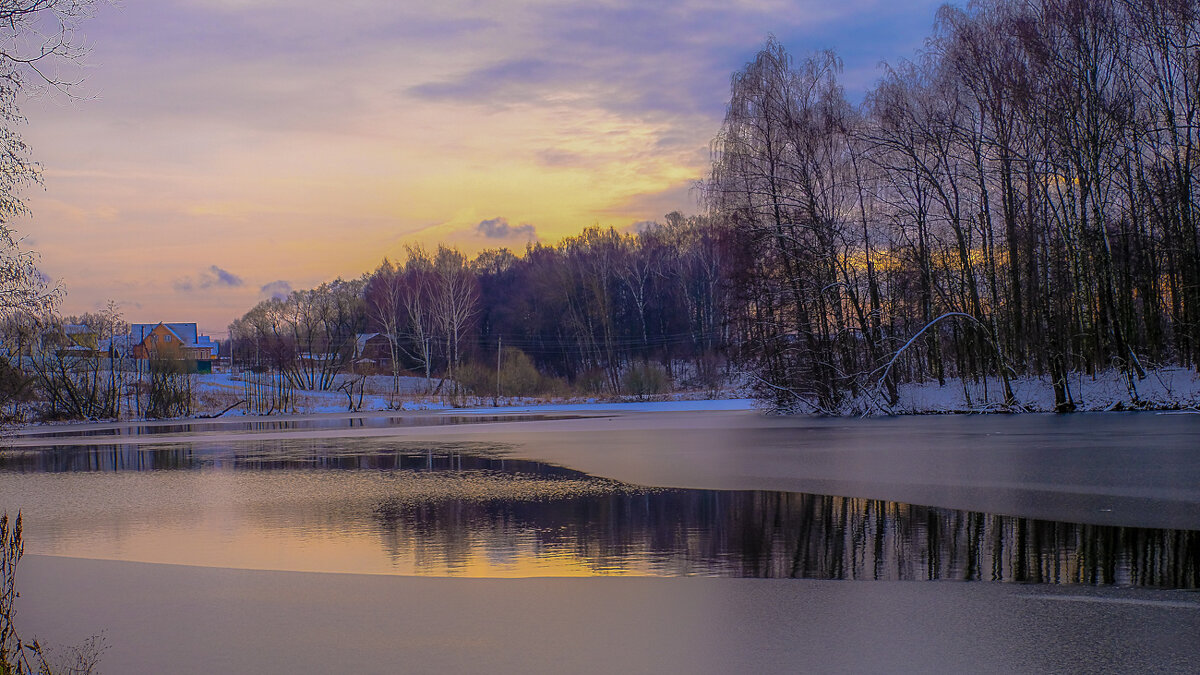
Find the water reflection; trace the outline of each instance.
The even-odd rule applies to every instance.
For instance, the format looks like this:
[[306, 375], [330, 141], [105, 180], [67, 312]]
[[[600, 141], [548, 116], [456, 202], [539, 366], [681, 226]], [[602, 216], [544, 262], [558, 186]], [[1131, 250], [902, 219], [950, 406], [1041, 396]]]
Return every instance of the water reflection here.
[[549, 474], [570, 471], [538, 463], [507, 459], [497, 454], [508, 450], [507, 446], [491, 443], [456, 442], [452, 443], [424, 442], [410, 443], [387, 440], [360, 439], [349, 445], [345, 439], [290, 439], [286, 441], [244, 441], [228, 443], [181, 443], [72, 446], [47, 446], [43, 448], [10, 450], [0, 454], [0, 472], [37, 473], [121, 472], [216, 469], [255, 470], [333, 469], [340, 470], [503, 470], [528, 465], [538, 472]]
[[510, 448], [476, 443], [412, 444], [389, 439], [291, 440], [210, 444], [75, 447], [0, 455], [0, 509], [25, 509], [30, 552], [175, 563], [299, 570], [466, 576], [621, 575], [767, 577], [858, 580], [957, 580], [1200, 588], [1200, 531], [1116, 527], [1045, 521], [870, 500], [782, 492], [658, 489], [601, 479], [561, 467], [509, 458]]
[[672, 576], [768, 577], [853, 580], [959, 580], [1200, 588], [1200, 532], [1112, 527], [1042, 521], [877, 501], [792, 493], [667, 490], [636, 494], [613, 494], [549, 501], [448, 501], [401, 505], [384, 503], [376, 510], [387, 548], [399, 557], [412, 550], [438, 551], [438, 557], [425, 562], [429, 570], [466, 568], [482, 541], [492, 554], [570, 556], [597, 574], [639, 573]]
[[571, 414], [474, 414], [466, 415], [444, 414], [411, 414], [402, 416], [382, 416], [370, 415], [311, 417], [288, 419], [257, 418], [253, 417], [173, 423], [125, 424], [85, 429], [70, 428], [42, 431], [35, 428], [21, 430], [16, 435], [21, 438], [42, 439], [92, 437], [98, 438], [127, 436], [132, 437], [181, 435], [206, 435], [230, 433], [321, 430], [352, 428], [370, 428], [448, 426], [470, 424], [578, 419], [584, 416]]

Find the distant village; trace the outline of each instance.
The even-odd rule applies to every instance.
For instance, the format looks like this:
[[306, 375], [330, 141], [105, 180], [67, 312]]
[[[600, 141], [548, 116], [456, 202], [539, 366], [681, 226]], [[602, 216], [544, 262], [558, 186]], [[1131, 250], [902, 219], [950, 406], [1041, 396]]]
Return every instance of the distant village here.
[[[208, 374], [231, 364], [228, 348], [223, 354], [220, 341], [199, 333], [197, 323], [179, 322], [129, 324], [127, 333], [103, 337], [102, 330], [86, 323], [69, 323], [41, 331], [34, 339], [20, 339], [20, 333], [16, 338], [0, 339], [0, 354], [20, 361], [42, 356], [53, 356], [57, 358], [104, 359], [117, 363], [166, 359], [182, 362], [187, 372], [194, 374]], [[390, 368], [389, 337], [382, 333], [357, 333], [349, 351], [355, 371], [368, 372]], [[328, 360], [330, 355], [302, 353], [301, 360], [310, 361]]]
[[[292, 353], [287, 370], [261, 366], [263, 355], [244, 348], [234, 374], [233, 341], [224, 343], [200, 333], [196, 322], [123, 323], [117, 314], [101, 312], [50, 322], [11, 316], [0, 331], [0, 418], [9, 423], [90, 419], [146, 419], [223, 414], [238, 406], [251, 415], [295, 411], [304, 403], [344, 409], [361, 407], [368, 376], [392, 371], [391, 339], [382, 333], [352, 333], [345, 339], [322, 350], [314, 346]], [[309, 389], [297, 374], [317, 369], [328, 374], [312, 401], [296, 396], [295, 389]], [[380, 378], [379, 388], [398, 394], [397, 379]]]
[[[130, 324], [128, 333], [102, 337], [99, 330], [87, 324], [80, 323], [63, 325], [62, 331], [48, 330], [40, 335], [39, 346], [43, 353], [52, 352], [59, 357], [100, 357], [116, 361], [133, 360], [146, 361], [156, 357], [184, 361], [192, 373], [211, 373], [220, 355], [219, 343], [208, 336], [199, 334], [196, 323], [159, 323]], [[33, 352], [21, 354], [32, 358]]]
[[22, 321], [10, 316], [0, 341], [0, 416], [4, 421], [21, 422], [86, 419], [155, 418], [185, 416], [195, 413], [195, 395], [191, 374], [212, 374], [222, 354], [218, 341], [199, 333], [196, 322], [124, 324], [113, 316], [94, 314], [59, 322]]

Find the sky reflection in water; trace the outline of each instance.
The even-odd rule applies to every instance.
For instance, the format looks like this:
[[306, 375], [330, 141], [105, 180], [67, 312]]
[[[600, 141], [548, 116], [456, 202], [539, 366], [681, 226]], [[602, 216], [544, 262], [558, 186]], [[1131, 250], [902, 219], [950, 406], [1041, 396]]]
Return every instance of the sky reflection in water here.
[[782, 492], [663, 489], [625, 484], [550, 465], [507, 458], [507, 447], [483, 444], [414, 444], [385, 439], [311, 439], [233, 443], [91, 446], [20, 452], [0, 457], [0, 509], [25, 511], [28, 552], [151, 562], [287, 570], [488, 577], [627, 575], [756, 577], [873, 580], [967, 580], [1130, 585], [1181, 588], [1200, 588], [1200, 532], [1114, 527], [1043, 521], [871, 500]]

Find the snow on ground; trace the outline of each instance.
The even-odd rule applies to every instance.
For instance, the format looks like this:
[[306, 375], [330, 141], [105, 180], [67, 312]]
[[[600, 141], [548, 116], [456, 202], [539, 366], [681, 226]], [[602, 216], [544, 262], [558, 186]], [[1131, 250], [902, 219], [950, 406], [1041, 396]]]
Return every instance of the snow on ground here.
[[[427, 393], [437, 385], [437, 380], [428, 381], [420, 377], [400, 377], [399, 394], [392, 394], [393, 380], [390, 376], [370, 376], [362, 379], [364, 391], [358, 411], [388, 411], [453, 410], [457, 413], [472, 414], [493, 414], [498, 411], [511, 412], [654, 411], [736, 410], [751, 409], [753, 401], [743, 398], [710, 400], [706, 399], [692, 400], [698, 395], [690, 392], [677, 393], [664, 400], [626, 402], [588, 398], [557, 399], [521, 398], [502, 398], [494, 406], [490, 397], [468, 397], [455, 407], [443, 397]], [[224, 372], [194, 376], [193, 386], [198, 414], [216, 414], [245, 397], [245, 382], [239, 377]], [[351, 400], [356, 407], [360, 400], [357, 392], [350, 398], [342, 391], [305, 391], [294, 392], [296, 413], [329, 413], [346, 412], [351, 409]], [[226, 412], [226, 416], [244, 414], [244, 409], [240, 406]]]
[[[1112, 370], [1100, 372], [1093, 376], [1082, 373], [1072, 374], [1067, 385], [1078, 411], [1097, 411], [1131, 409], [1192, 409], [1200, 407], [1200, 376], [1193, 370], [1181, 368], [1163, 368], [1149, 371], [1146, 378], [1129, 382], [1122, 372]], [[899, 403], [894, 409], [895, 413], [912, 414], [944, 412], [975, 412], [994, 411], [1002, 408], [1003, 390], [998, 377], [976, 383], [967, 381], [966, 388], [959, 378], [948, 378], [944, 387], [935, 382], [900, 385], [899, 390]], [[1048, 378], [1019, 378], [1011, 381], [1019, 411], [1036, 412], [1054, 412], [1054, 398], [1052, 384]]]
[[[679, 392], [650, 401], [588, 398], [503, 398], [494, 403], [490, 397], [468, 397], [455, 405], [444, 397], [428, 393], [438, 382], [407, 376], [400, 378], [399, 394], [392, 394], [393, 380], [387, 375], [364, 377], [361, 404], [357, 391], [352, 400], [342, 391], [295, 391], [293, 408], [283, 412], [299, 414], [398, 411], [451, 410], [463, 414], [488, 414], [498, 412], [582, 412], [586, 411], [673, 412], [701, 410], [747, 410], [757, 405], [738, 391], [725, 393], [729, 398], [710, 400], [698, 392]], [[1068, 386], [1077, 411], [1141, 409], [1175, 410], [1184, 409], [1200, 410], [1200, 375], [1186, 368], [1163, 368], [1149, 371], [1145, 378], [1131, 383], [1117, 370], [1104, 371], [1092, 376], [1080, 373], [1071, 376]], [[1006, 411], [1000, 380], [994, 377], [977, 382], [948, 378], [944, 387], [935, 381], [900, 385], [898, 404], [888, 408], [879, 395], [849, 402], [846, 414], [913, 414]], [[233, 405], [245, 397], [245, 384], [239, 377], [225, 372], [193, 376], [196, 415], [245, 415], [244, 406]], [[1053, 388], [1048, 378], [1018, 378], [1011, 381], [1017, 405], [1013, 412], [1054, 412]]]
[[631, 402], [599, 402], [594, 398], [582, 403], [538, 403], [527, 405], [510, 405], [495, 407], [483, 407], [455, 410], [455, 414], [490, 414], [516, 412], [556, 413], [569, 412], [679, 412], [749, 410], [755, 408], [755, 400], [741, 398], [737, 399], [645, 401]]
[[[359, 409], [365, 411], [410, 410], [429, 410], [449, 407], [437, 397], [421, 394], [436, 384], [436, 380], [429, 384], [423, 377], [399, 377], [399, 395], [392, 395], [393, 381], [390, 376], [369, 376], [361, 379], [364, 391]], [[196, 401], [196, 409], [198, 414], [214, 414], [245, 398], [246, 392], [242, 372], [235, 375], [225, 372], [193, 376], [193, 391]], [[342, 391], [323, 391], [297, 390], [294, 394], [294, 413], [322, 413], [345, 412], [351, 409], [351, 401], [357, 405], [360, 400], [356, 388], [353, 400]], [[244, 408], [238, 406], [226, 412], [227, 416], [244, 414]], [[339, 382], [345, 381], [345, 376], [339, 376]]]

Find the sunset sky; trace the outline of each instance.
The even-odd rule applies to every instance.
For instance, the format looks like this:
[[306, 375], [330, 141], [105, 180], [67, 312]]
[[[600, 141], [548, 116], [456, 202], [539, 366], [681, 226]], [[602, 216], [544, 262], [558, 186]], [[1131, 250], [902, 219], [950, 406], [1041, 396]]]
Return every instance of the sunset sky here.
[[64, 76], [84, 78], [71, 97], [44, 91], [22, 104], [29, 122], [21, 131], [44, 170], [44, 186], [25, 193], [34, 217], [14, 223], [42, 258], [41, 268], [69, 291], [63, 313], [87, 312], [115, 299], [130, 322], [198, 321], [202, 332], [222, 338], [230, 321], [267, 296], [369, 271], [385, 256], [402, 257], [404, 244], [447, 242], [472, 251], [497, 245], [521, 248], [533, 238], [551, 242], [593, 224], [622, 228], [675, 211], [698, 212], [692, 185], [707, 173], [710, 141], [718, 129], [728, 100], [730, 78], [773, 33], [796, 56], [831, 47], [846, 61], [843, 82], [856, 101], [880, 74], [879, 62], [911, 57], [930, 33], [939, 1], [713, 0], [652, 3], [637, 0], [437, 2], [382, 0], [124, 0], [99, 7], [81, 29], [90, 53]]

